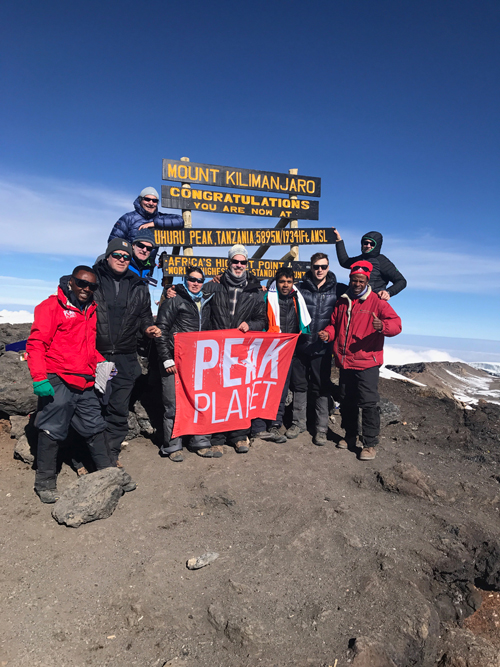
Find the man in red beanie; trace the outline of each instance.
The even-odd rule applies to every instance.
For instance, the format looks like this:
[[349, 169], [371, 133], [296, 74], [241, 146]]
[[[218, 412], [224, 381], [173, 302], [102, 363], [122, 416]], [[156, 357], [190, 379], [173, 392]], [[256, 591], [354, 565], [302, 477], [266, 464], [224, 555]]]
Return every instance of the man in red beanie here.
[[336, 303], [331, 318], [331, 324], [317, 335], [325, 342], [334, 341], [333, 351], [336, 365], [340, 370], [341, 406], [342, 426], [345, 430], [345, 437], [338, 444], [340, 449], [355, 448], [358, 431], [358, 411], [362, 408], [362, 432], [363, 448], [359, 456], [360, 460], [371, 460], [375, 458], [380, 428], [379, 398], [378, 389], [379, 369], [383, 362], [384, 336], [395, 336], [401, 332], [401, 320], [390, 305], [373, 292], [369, 284], [370, 276], [373, 267], [370, 262], [362, 260], [352, 265], [348, 290]]

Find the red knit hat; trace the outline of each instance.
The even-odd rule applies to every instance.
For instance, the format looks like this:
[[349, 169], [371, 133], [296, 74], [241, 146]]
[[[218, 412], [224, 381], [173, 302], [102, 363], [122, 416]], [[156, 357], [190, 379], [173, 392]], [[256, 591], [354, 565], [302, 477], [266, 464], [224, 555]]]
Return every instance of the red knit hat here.
[[364, 260], [361, 260], [354, 263], [351, 267], [350, 276], [358, 274], [365, 275], [369, 281], [373, 267], [372, 263]]

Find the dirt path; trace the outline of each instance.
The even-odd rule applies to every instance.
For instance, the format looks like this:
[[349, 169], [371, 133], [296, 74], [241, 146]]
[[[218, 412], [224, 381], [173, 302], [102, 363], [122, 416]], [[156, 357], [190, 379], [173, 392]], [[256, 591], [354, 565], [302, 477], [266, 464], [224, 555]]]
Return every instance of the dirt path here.
[[[413, 665], [431, 665], [439, 654], [440, 623], [446, 615], [433, 607], [438, 591], [433, 587], [436, 567], [460, 541], [460, 533], [473, 521], [498, 534], [498, 455], [486, 444], [472, 444], [451, 402], [432, 400], [397, 382], [385, 382], [385, 393], [402, 407], [404, 423], [385, 428], [378, 457], [372, 462], [360, 462], [353, 452], [335, 449], [334, 442], [315, 448], [308, 433], [284, 445], [257, 442], [245, 456], [228, 449], [221, 459], [206, 460], [189, 453], [180, 465], [158, 457], [157, 449], [148, 439], [135, 439], [122, 456], [126, 468], [138, 483], [137, 491], [124, 495], [112, 517], [73, 529], [58, 525], [32, 492], [34, 472], [26, 465], [12, 459], [12, 441], [5, 435], [0, 439], [0, 489], [2, 558], [0, 663], [1, 667], [164, 666], [306, 665], [347, 667], [355, 656], [351, 648], [355, 638], [377, 638], [391, 655], [412, 655]], [[379, 480], [401, 462], [410, 462], [432, 480], [428, 493], [412, 495]], [[186, 570], [186, 560], [209, 550], [221, 554], [212, 565], [197, 571]], [[74, 473], [64, 466], [59, 483], [61, 491], [74, 479]]]

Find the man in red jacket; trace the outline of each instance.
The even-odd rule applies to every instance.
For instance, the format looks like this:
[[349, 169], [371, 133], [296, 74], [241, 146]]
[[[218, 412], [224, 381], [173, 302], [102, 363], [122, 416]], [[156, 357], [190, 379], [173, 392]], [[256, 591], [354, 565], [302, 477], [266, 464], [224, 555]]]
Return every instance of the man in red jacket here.
[[96, 305], [92, 297], [97, 285], [96, 274], [88, 266], [77, 266], [71, 276], [62, 276], [57, 295], [52, 295], [35, 308], [34, 321], [27, 343], [28, 365], [33, 381], [34, 392], [39, 398], [38, 410], [34, 424], [39, 430], [35, 490], [43, 503], [55, 503], [59, 496], [56, 488], [58, 444], [67, 437], [70, 425], [85, 438], [97, 469], [111, 467], [111, 463], [104, 438], [105, 423], [94, 387], [97, 363], [105, 360], [96, 349]]
[[358, 431], [358, 411], [362, 408], [362, 428], [363, 448], [360, 454], [360, 460], [371, 460], [375, 458], [380, 428], [379, 397], [378, 390], [379, 368], [383, 363], [384, 336], [395, 336], [401, 332], [401, 320], [391, 306], [372, 291], [369, 282], [372, 264], [364, 260], [355, 262], [351, 268], [349, 288], [345, 294], [339, 298], [332, 313], [331, 324], [317, 335], [325, 342], [334, 341], [333, 351], [336, 365], [340, 370], [341, 406], [342, 426], [345, 430], [345, 438], [340, 441], [338, 446], [343, 449], [355, 447]]

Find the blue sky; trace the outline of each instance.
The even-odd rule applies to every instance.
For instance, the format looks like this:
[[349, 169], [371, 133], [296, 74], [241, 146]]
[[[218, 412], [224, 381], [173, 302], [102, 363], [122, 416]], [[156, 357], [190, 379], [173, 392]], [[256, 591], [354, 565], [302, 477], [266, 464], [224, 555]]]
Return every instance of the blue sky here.
[[[390, 302], [401, 316], [406, 334], [500, 340], [500, 260], [496, 244], [499, 227], [500, 4], [490, 1], [433, 0], [321, 1], [191, 2], [187, 4], [154, 1], [58, 2], [33, 3], [20, 0], [1, 9], [0, 206], [0, 309], [29, 310], [54, 290], [59, 276], [101, 254], [113, 224], [146, 185], [161, 186], [161, 159], [188, 156], [191, 161], [282, 172], [296, 166], [301, 174], [321, 176], [320, 221], [305, 226], [337, 226], [351, 255], [358, 252], [360, 235], [372, 229], [384, 233], [384, 251], [408, 279], [409, 287]], [[259, 226], [253, 218], [193, 213], [193, 226]], [[331, 248], [331, 264], [339, 279], [347, 279]], [[305, 247], [300, 258], [307, 259], [315, 248]], [[268, 256], [279, 257], [285, 250], [276, 248]]]

